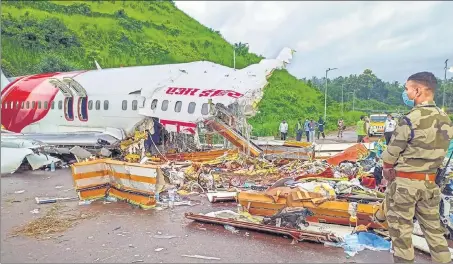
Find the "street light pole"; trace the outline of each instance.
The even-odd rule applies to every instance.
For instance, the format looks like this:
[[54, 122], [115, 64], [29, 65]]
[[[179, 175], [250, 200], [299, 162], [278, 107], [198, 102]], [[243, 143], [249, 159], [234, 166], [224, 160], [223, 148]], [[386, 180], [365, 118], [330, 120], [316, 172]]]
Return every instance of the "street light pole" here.
[[344, 114], [344, 95], [343, 97], [344, 91], [344, 84], [342, 84], [342, 118]]
[[236, 59], [236, 48], [234, 45], [233, 50], [233, 61], [234, 59], [233, 64], [233, 68], [235, 71]]
[[326, 121], [327, 117], [326, 119], [327, 113], [326, 115], [327, 105], [327, 92], [328, 78], [327, 80], [328, 76], [328, 72], [332, 70], [336, 70], [338, 68], [329, 68], [326, 70], [326, 74], [325, 78], [326, 76], [325, 92], [325, 98], [324, 115], [324, 121]]
[[445, 67], [444, 76], [443, 93], [443, 99], [442, 108], [445, 109], [445, 98], [446, 94], [445, 89], [447, 81], [447, 75], [448, 63], [448, 59], [446, 59], [445, 62]]

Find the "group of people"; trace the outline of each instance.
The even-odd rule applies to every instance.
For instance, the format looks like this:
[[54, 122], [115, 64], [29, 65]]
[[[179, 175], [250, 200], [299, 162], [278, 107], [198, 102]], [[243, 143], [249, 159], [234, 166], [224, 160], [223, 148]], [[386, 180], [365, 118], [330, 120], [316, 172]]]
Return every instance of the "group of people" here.
[[[317, 122], [312, 119], [306, 119], [304, 123], [300, 118], [298, 121], [295, 128], [296, 136], [296, 141], [301, 141], [304, 133], [305, 132], [307, 142], [314, 142], [315, 132], [317, 139], [320, 139], [321, 134], [325, 140], [325, 135], [324, 130], [325, 126], [325, 122], [321, 116]], [[279, 129], [281, 140], [286, 140], [288, 133], [288, 123], [284, 119], [280, 124]]]
[[[369, 118], [365, 116], [361, 116], [359, 121], [357, 122], [356, 129], [357, 135], [358, 137], [357, 142], [359, 143], [363, 143], [366, 137], [370, 134], [369, 132], [370, 126], [370, 122]], [[384, 124], [384, 137], [387, 145], [389, 144], [394, 131], [395, 131], [396, 126], [396, 122], [391, 114], [388, 114], [386, 120]]]

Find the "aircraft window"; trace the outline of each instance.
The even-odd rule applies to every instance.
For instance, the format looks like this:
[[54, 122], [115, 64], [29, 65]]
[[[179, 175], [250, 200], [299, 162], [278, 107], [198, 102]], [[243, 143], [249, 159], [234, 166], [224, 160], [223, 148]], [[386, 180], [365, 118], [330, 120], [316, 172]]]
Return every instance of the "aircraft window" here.
[[96, 110], [100, 110], [100, 100], [96, 100], [95, 107]]
[[127, 100], [123, 100], [122, 103], [122, 110], [127, 110]]
[[7, 109], [8, 109], [7, 104], [8, 103], [4, 103], [4, 107], [2, 108]]
[[30, 107], [30, 103], [28, 100], [26, 103], [26, 109], [29, 109]]
[[168, 108], [169, 101], [168, 100], [164, 100], [162, 103], [161, 108], [162, 111], [166, 111]]
[[156, 99], [154, 99], [151, 104], [151, 109], [154, 110], [157, 106], [158, 100]]
[[74, 120], [73, 105], [73, 97], [66, 97], [65, 100], [65, 110], [64, 108], [65, 118], [69, 121], [70, 121]]
[[44, 101], [44, 109], [48, 109], [48, 102], [46, 101]]
[[16, 103], [16, 109], [17, 109], [21, 108], [18, 106], [20, 106], [20, 102], [18, 100]]
[[90, 100], [88, 102], [88, 109], [91, 110], [92, 110], [93, 106], [93, 102], [94, 101]]
[[104, 100], [104, 110], [108, 110], [109, 105], [109, 101], [108, 100]]
[[209, 111], [209, 106], [208, 108], [209, 104], [208, 103], [204, 103], [203, 102], [201, 111], [202, 115], [207, 115]]
[[62, 108], [62, 101], [60, 101], [62, 100], [58, 101], [58, 109], [61, 110]]
[[37, 102], [38, 108], [39, 109], [41, 109], [42, 104], [41, 101], [39, 101]]
[[137, 100], [133, 100], [132, 103], [132, 110], [137, 110]]
[[14, 102], [11, 102], [10, 104], [10, 108], [13, 109], [14, 109]]
[[23, 100], [21, 103], [21, 109], [24, 109], [25, 107], [25, 103]]
[[193, 114], [195, 111], [196, 104], [195, 102], [191, 102], [190, 104], [189, 102], [188, 109], [188, 113]]
[[180, 112], [182, 107], [182, 102], [181, 101], [177, 101], [175, 105], [175, 112]]
[[35, 109], [36, 105], [36, 102], [34, 101], [32, 101], [32, 107], [30, 108]]
[[55, 105], [55, 102], [53, 100], [51, 103], [51, 109], [54, 109]]
[[79, 120], [82, 121], [86, 121], [88, 120], [88, 116], [87, 99], [86, 97], [79, 97], [78, 102], [78, 110]]

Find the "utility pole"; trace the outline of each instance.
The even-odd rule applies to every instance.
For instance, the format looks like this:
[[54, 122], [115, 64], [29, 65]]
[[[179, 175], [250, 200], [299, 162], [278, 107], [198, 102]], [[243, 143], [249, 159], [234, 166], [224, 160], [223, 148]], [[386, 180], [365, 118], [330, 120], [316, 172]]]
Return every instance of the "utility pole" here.
[[352, 111], [355, 111], [355, 90], [354, 90], [351, 92], [346, 93], [348, 94], [348, 101], [350, 98], [350, 94], [354, 95], [353, 96], [353, 102]]
[[233, 68], [235, 71], [236, 59], [236, 48], [234, 45], [233, 50]]
[[443, 93], [443, 98], [442, 107], [445, 111], [445, 101], [446, 91], [447, 77], [448, 61], [448, 59], [445, 60], [444, 76]]
[[342, 84], [342, 118], [344, 114], [344, 95], [343, 97], [344, 91], [344, 84]]
[[324, 115], [324, 121], [328, 120], [327, 119], [326, 116], [327, 116], [326, 112], [327, 108], [327, 92], [328, 78], [327, 80], [328, 76], [328, 72], [332, 70], [336, 70], [338, 68], [328, 68], [326, 71], [325, 90], [325, 98]]

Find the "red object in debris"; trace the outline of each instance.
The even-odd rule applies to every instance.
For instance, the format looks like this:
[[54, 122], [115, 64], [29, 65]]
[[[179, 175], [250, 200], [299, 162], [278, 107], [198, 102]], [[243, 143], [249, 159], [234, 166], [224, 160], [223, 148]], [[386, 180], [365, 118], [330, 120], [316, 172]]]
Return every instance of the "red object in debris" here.
[[331, 167], [327, 167], [326, 170], [325, 170], [319, 174], [308, 174], [301, 176], [295, 178], [296, 181], [300, 179], [313, 177], [326, 178], [332, 178], [334, 177], [334, 173]]
[[373, 189], [377, 188], [376, 187], [376, 181], [374, 177], [362, 177], [361, 185], [368, 188]]
[[357, 162], [359, 158], [359, 157], [364, 156], [368, 153], [368, 150], [363, 144], [359, 143], [348, 148], [342, 152], [335, 155], [327, 160], [327, 161], [330, 165], [337, 166], [342, 162], [345, 161]]

